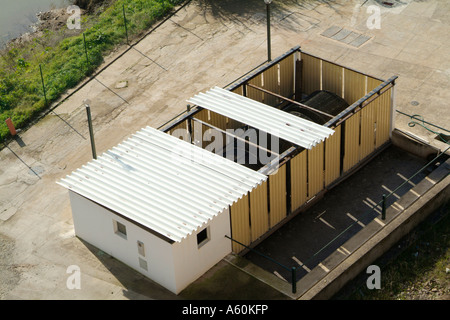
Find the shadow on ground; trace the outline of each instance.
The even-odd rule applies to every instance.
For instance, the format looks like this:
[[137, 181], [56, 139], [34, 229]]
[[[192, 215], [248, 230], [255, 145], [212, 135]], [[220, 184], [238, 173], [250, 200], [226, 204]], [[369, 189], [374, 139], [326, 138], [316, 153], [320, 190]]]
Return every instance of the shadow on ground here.
[[108, 254], [81, 239], [79, 239], [83, 245], [85, 245], [88, 250], [92, 252], [95, 256], [116, 279], [124, 288], [123, 293], [124, 297], [133, 300], [151, 299], [162, 300], [172, 300], [179, 299], [179, 297], [163, 287], [146, 277], [131, 268]]
[[[281, 1], [273, 1], [270, 6], [272, 26], [290, 30], [305, 31], [317, 25], [322, 21], [309, 15], [303, 11], [314, 10], [320, 5], [325, 5], [329, 8], [333, 9], [335, 13], [340, 14], [339, 9], [340, 5], [336, 1], [328, 0], [285, 0]], [[251, 30], [253, 23], [266, 23], [267, 17], [266, 5], [263, 0], [223, 0], [219, 1], [213, 0], [196, 0], [201, 7], [203, 12], [209, 12], [226, 26], [227, 21], [232, 21], [247, 29]]]
[[176, 295], [148, 278], [139, 273], [113, 257], [84, 241], [80, 239], [87, 249], [91, 251], [104, 266], [117, 280], [124, 287], [123, 292], [124, 297], [133, 300], [213, 300], [283, 300], [289, 298], [267, 285], [237, 268], [222, 260], [202, 276], [190, 285], [178, 295]]

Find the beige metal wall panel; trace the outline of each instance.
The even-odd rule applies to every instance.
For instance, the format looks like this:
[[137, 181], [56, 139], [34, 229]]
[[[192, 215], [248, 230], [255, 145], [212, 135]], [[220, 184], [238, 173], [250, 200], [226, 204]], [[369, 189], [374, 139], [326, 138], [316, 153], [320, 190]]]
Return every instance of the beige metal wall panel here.
[[[279, 77], [279, 69], [278, 71], [279, 66], [280, 65], [276, 64], [275, 65], [263, 72], [263, 84], [262, 88], [277, 94], [280, 94]], [[279, 102], [279, 98], [276, 97], [272, 95], [265, 93], [263, 93], [264, 98], [263, 102], [268, 105], [273, 106], [277, 105]]]
[[241, 95], [243, 95], [243, 85], [241, 85], [239, 86], [233, 90], [231, 90], [231, 92]]
[[295, 72], [294, 63], [295, 54], [292, 54], [281, 61], [279, 65], [280, 65], [280, 94], [285, 97], [291, 98], [294, 93], [294, 80], [295, 76], [294, 73]]
[[339, 126], [334, 129], [335, 133], [325, 140], [325, 186], [328, 186], [330, 184], [340, 176], [341, 149], [341, 126]]
[[303, 62], [302, 73], [302, 91], [306, 94], [310, 94], [316, 90], [320, 90], [321, 84], [321, 60], [304, 53], [301, 53], [301, 58]]
[[256, 188], [249, 194], [250, 198], [251, 237], [251, 241], [255, 241], [266, 232], [268, 231], [269, 227], [268, 202], [267, 183], [268, 182], [264, 182]]
[[345, 142], [343, 164], [343, 171], [346, 172], [359, 162], [360, 158], [359, 142], [360, 124], [360, 112], [355, 113], [355, 114], [345, 121]]
[[[205, 141], [204, 136], [204, 132], [209, 128], [199, 123], [199, 122], [193, 121], [192, 123], [193, 137], [194, 145], [198, 141], [202, 143], [197, 146], [204, 148], [210, 143], [207, 141]], [[209, 110], [205, 109], [195, 114], [193, 117], [204, 122], [209, 123]]]
[[300, 153], [290, 160], [291, 186], [291, 211], [293, 212], [301, 206], [306, 202], [308, 198], [307, 181], [307, 151], [305, 150]]
[[361, 111], [361, 130], [360, 153], [360, 158], [363, 159], [369, 155], [370, 153], [374, 151], [375, 147], [375, 116], [376, 112], [375, 112], [378, 107], [379, 103], [379, 99], [376, 99], [364, 107]]
[[324, 188], [324, 142], [320, 142], [322, 143], [318, 144], [310, 150], [306, 151], [308, 152], [308, 197], [311, 198], [319, 192]]
[[270, 210], [269, 214], [270, 218], [270, 227], [272, 227], [285, 218], [287, 214], [286, 197], [286, 165], [282, 165], [278, 170], [277, 173], [269, 176], [269, 183], [270, 205]]
[[227, 118], [227, 129], [236, 129], [242, 127], [243, 125], [242, 123], [233, 119], [229, 118]]
[[382, 94], [376, 99], [379, 100], [379, 105], [376, 112], [376, 147], [379, 147], [389, 140], [390, 134], [391, 109], [391, 94], [392, 88]]
[[171, 130], [166, 131], [166, 133], [171, 134], [176, 130], [179, 129], [183, 129], [187, 131], [187, 125], [186, 121], [184, 121], [182, 122], [170, 129]]
[[226, 130], [227, 126], [227, 118], [224, 116], [219, 114], [212, 111], [211, 110], [209, 116], [210, 118], [208, 122], [208, 123], [214, 126], [223, 130]]
[[[231, 229], [231, 237], [235, 240], [245, 245], [249, 245], [251, 242], [251, 238], [249, 220], [249, 202], [248, 195], [244, 195], [244, 196], [232, 205], [230, 209]], [[232, 240], [232, 250], [234, 253], [238, 253], [246, 248]]]
[[[263, 93], [262, 91], [251, 87], [247, 86], [247, 97], [254, 100], [259, 102], [263, 102], [263, 97], [264, 99]], [[259, 74], [249, 81], [247, 82], [250, 84], [252, 84], [259, 87], [262, 87], [262, 74]]]
[[322, 63], [322, 89], [332, 92], [336, 94], [341, 97], [343, 96], [343, 68], [337, 65], [324, 61]]
[[352, 104], [361, 98], [365, 96], [366, 92], [366, 76], [360, 73], [348, 69], [344, 69], [344, 98], [350, 105]]
[[367, 92], [365, 93], [368, 93], [377, 87], [383, 82], [379, 80], [368, 76], [367, 79]]

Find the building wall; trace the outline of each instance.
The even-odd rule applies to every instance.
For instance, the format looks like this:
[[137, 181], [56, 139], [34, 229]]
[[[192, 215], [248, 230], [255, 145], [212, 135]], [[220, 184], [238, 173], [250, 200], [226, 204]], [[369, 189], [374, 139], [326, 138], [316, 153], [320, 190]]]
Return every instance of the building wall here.
[[[195, 232], [185, 238], [182, 242], [173, 243], [173, 252], [176, 282], [176, 294], [180, 292], [191, 283], [197, 279], [231, 252], [231, 240], [225, 237], [225, 235], [230, 236], [230, 225], [229, 210], [227, 208], [207, 224], [201, 227]], [[197, 243], [197, 233], [203, 230], [204, 228], [208, 228], [209, 239], [200, 246]]]
[[[207, 224], [188, 236], [180, 242], [169, 243], [115, 214], [111, 211], [69, 190], [75, 233], [78, 237], [98, 248], [163, 286], [177, 295], [180, 292], [231, 252], [231, 241], [224, 236], [230, 236], [230, 222], [228, 209], [225, 210]], [[208, 239], [200, 247], [197, 243], [197, 233], [204, 229], [208, 228]], [[117, 233], [114, 226], [114, 220], [126, 226], [126, 238], [122, 235]], [[138, 249], [138, 241], [143, 244], [143, 252]], [[141, 267], [142, 260], [147, 264], [147, 270]]]
[[[75, 233], [78, 237], [98, 248], [165, 287], [171, 291], [176, 293], [175, 272], [172, 246], [171, 244], [144, 230], [132, 223], [116, 215], [112, 212], [81, 196], [69, 190]], [[114, 227], [114, 219], [126, 226], [127, 234], [126, 239], [115, 232]], [[137, 241], [141, 241], [144, 245], [145, 257], [139, 254]], [[147, 271], [140, 266], [139, 257], [147, 263]]]

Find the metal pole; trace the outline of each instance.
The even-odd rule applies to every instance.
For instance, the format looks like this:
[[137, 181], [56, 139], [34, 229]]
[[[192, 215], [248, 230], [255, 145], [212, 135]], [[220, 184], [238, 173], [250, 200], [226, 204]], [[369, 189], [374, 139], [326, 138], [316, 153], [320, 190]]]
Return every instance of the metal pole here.
[[382, 199], [382, 220], [385, 220], [386, 214], [386, 203], [385, 205], [386, 200], [386, 196], [387, 195], [383, 194]]
[[87, 48], [85, 37], [85, 35], [83, 32], [83, 36], [84, 44], [85, 52], [87, 64], [87, 68], [89, 69], [89, 62]]
[[125, 28], [127, 41], [127, 44], [129, 44], [128, 36], [127, 25], [125, 12], [125, 8], [123, 4], [123, 15]]
[[[188, 129], [189, 139], [190, 144], [192, 144], [193, 140], [192, 135], [192, 122], [191, 117], [188, 117], [187, 121], [188, 125]], [[187, 108], [187, 113], [189, 113], [191, 109], [190, 105], [188, 103]]]
[[297, 290], [296, 283], [296, 267], [292, 267], [292, 293], [296, 293], [296, 288]]
[[90, 105], [87, 103], [85, 103], [89, 128], [90, 139], [91, 143], [92, 154], [94, 159], [97, 159], [95, 144], [93, 131], [91, 115], [90, 109]]
[[40, 63], [39, 65], [41, 78], [43, 89], [44, 97], [45, 101], [45, 105], [48, 106], [48, 102], [47, 100], [45, 86], [43, 76], [41, 65]]
[[268, 57], [268, 61], [271, 61], [271, 40], [270, 23], [270, 4], [266, 4], [267, 12], [267, 39]]

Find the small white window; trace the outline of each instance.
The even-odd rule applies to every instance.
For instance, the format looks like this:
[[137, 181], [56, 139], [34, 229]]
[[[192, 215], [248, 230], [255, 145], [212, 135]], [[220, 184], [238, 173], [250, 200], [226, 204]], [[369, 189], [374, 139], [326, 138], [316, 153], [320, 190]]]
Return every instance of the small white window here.
[[209, 232], [209, 227], [206, 228], [202, 230], [198, 233], [197, 234], [197, 240], [198, 248], [199, 248], [209, 241], [210, 237]]
[[119, 222], [114, 220], [113, 222], [114, 226], [114, 232], [125, 239], [127, 239], [127, 233], [126, 226], [123, 224]]

